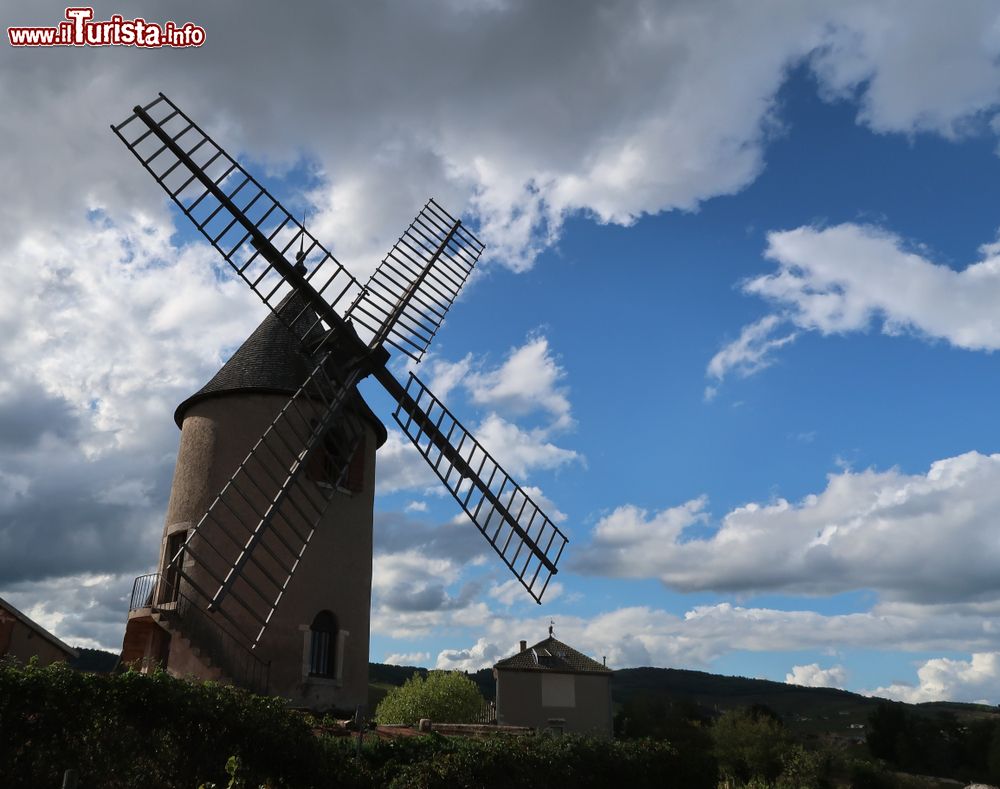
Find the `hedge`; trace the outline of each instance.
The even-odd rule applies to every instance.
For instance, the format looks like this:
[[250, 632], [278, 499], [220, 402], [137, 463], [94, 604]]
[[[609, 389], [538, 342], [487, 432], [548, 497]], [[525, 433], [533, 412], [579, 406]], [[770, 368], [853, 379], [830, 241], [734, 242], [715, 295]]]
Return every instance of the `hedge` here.
[[254, 787], [476, 787], [605, 787], [611, 785], [688, 789], [715, 788], [717, 767], [707, 753], [680, 753], [667, 742], [647, 740], [611, 741], [562, 736], [446, 738], [436, 735], [379, 740], [369, 735], [358, 760], [353, 738], [318, 736], [313, 732], [314, 719], [286, 709], [281, 699], [262, 697], [228, 686], [175, 679], [164, 673], [99, 675], [76, 672], [59, 663], [45, 668], [0, 661], [0, 786], [60, 786], [64, 769], [77, 769], [81, 787], [195, 789], [203, 784]]

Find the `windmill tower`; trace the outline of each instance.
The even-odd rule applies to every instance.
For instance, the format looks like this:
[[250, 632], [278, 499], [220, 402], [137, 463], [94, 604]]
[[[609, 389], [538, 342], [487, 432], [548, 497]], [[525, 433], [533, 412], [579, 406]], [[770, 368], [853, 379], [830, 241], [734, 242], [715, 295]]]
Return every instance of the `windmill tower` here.
[[[158, 574], [138, 580], [138, 608], [131, 611], [123, 646], [123, 660], [161, 663], [175, 675], [234, 680], [295, 700], [300, 707], [348, 709], [366, 702], [367, 690], [375, 449], [385, 441], [385, 428], [355, 391], [346, 407], [358, 418], [365, 432], [341, 479], [330, 479], [321, 463], [307, 469], [302, 484], [335, 487], [331, 502], [296, 572], [296, 583], [284, 598], [259, 647], [253, 653], [221, 632], [190, 636], [181, 625], [207, 617], [194, 607], [170, 563], [230, 475], [309, 374], [309, 359], [300, 349], [299, 339], [271, 313], [206, 385], [181, 403], [174, 412], [181, 439], [163, 534]], [[190, 559], [186, 572], [204, 576]], [[235, 533], [240, 525], [227, 522], [226, 528]], [[255, 653], [273, 656], [269, 665]]]
[[526, 591], [539, 603], [568, 539], [415, 375], [402, 385], [387, 368], [390, 346], [419, 362], [484, 248], [476, 237], [432, 199], [427, 203], [363, 287], [247, 172], [163, 94], [112, 129], [271, 313], [205, 388], [180, 405], [174, 417], [183, 430], [157, 574], [135, 579], [122, 658], [164, 663], [171, 672], [219, 679], [283, 696], [311, 708], [360, 704], [366, 696], [375, 452], [386, 431], [357, 394], [356, 383], [371, 375], [398, 404], [392, 417]]

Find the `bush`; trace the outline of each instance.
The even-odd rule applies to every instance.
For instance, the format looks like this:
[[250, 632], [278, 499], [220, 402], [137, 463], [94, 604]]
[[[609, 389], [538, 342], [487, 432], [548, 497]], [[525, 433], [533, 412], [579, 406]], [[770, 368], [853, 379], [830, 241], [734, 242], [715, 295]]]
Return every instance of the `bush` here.
[[237, 756], [248, 786], [281, 780], [295, 786], [307, 786], [330, 765], [328, 756], [302, 716], [289, 712], [281, 699], [262, 697], [229, 686], [181, 681], [161, 672], [146, 675], [128, 671], [118, 675], [79, 674], [59, 662], [45, 668], [0, 661], [0, 784], [7, 786], [60, 786], [64, 769], [77, 769], [81, 786], [122, 787], [194, 787], [207, 782], [228, 783], [225, 767], [228, 756]]
[[497, 735], [481, 739], [423, 737], [378, 744], [365, 755], [370, 766], [382, 765], [371, 773], [374, 784], [392, 789], [450, 789], [455, 786], [473, 789], [505, 789], [509, 787], [603, 789], [609, 786], [627, 786], [631, 789], [716, 789], [717, 775], [714, 764], [691, 754], [682, 754], [669, 743], [650, 740], [611, 741], [571, 736], [547, 737], [512, 737]]
[[829, 784], [825, 777], [830, 768], [826, 754], [807, 750], [800, 745], [794, 744], [782, 756], [782, 769], [775, 784], [776, 789], [825, 789]]
[[426, 678], [416, 673], [400, 687], [391, 689], [376, 709], [375, 720], [382, 724], [416, 724], [420, 718], [428, 718], [436, 722], [465, 723], [472, 722], [483, 707], [484, 701], [476, 684], [463, 674], [458, 672], [431, 671]]
[[757, 777], [773, 782], [781, 773], [792, 744], [781, 723], [772, 716], [742, 709], [726, 711], [713, 725], [712, 732], [715, 753], [721, 773], [727, 778], [743, 782]]
[[231, 687], [179, 680], [164, 673], [105, 675], [80, 674], [62, 665], [25, 667], [0, 661], [0, 787], [60, 786], [63, 770], [76, 769], [82, 787], [162, 789], [292, 787], [420, 788], [447, 787], [486, 789], [497, 787], [659, 787], [666, 789], [715, 789], [717, 777], [714, 761], [706, 750], [682, 749], [661, 740], [610, 741], [575, 737], [512, 737], [497, 735], [477, 740], [429, 735], [384, 741], [367, 738], [358, 760], [355, 738], [316, 736], [311, 718], [286, 709], [281, 699], [261, 697]]
[[892, 789], [898, 787], [898, 783], [891, 774], [881, 767], [867, 762], [857, 761], [850, 768], [850, 789]]

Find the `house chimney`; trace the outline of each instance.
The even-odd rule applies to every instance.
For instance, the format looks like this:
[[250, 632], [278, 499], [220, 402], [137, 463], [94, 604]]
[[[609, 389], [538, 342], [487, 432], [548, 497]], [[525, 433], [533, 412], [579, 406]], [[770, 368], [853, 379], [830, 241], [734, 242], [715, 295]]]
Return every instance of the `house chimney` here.
[[527, 648], [527, 644], [526, 640], [521, 640], [520, 643], [520, 651], [524, 652]]

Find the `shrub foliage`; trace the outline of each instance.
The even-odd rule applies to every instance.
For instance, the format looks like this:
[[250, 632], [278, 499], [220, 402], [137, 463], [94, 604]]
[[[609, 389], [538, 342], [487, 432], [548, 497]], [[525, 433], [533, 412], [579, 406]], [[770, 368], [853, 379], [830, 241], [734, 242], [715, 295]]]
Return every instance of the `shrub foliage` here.
[[376, 709], [375, 718], [380, 724], [415, 724], [422, 718], [428, 718], [435, 722], [472, 723], [483, 706], [484, 700], [476, 684], [461, 672], [431, 671], [426, 677], [416, 673], [401, 686], [391, 689]]
[[302, 716], [290, 713], [280, 699], [262, 697], [215, 683], [191, 683], [173, 678], [162, 672], [146, 675], [133, 672], [111, 675], [79, 673], [59, 663], [46, 667], [0, 663], [0, 786], [60, 786], [64, 769], [77, 769], [81, 786], [122, 787], [195, 787], [206, 781], [226, 782], [225, 764], [229, 756], [238, 756], [250, 783], [256, 786], [278, 775], [294, 786], [308, 786], [324, 765], [327, 755]]
[[715, 789], [715, 763], [692, 757], [663, 740], [607, 741], [573, 737], [508, 737], [496, 735], [480, 739], [450, 738], [432, 735], [381, 741], [368, 734], [358, 759], [355, 738], [315, 736], [310, 718], [286, 709], [281, 700], [258, 696], [223, 685], [182, 681], [163, 673], [104, 675], [82, 674], [58, 664], [43, 668], [0, 662], [0, 786], [60, 786], [64, 769], [77, 769], [81, 787], [191, 789], [204, 785], [243, 787], [396, 787], [469, 787], [604, 787], [616, 785], [670, 789]]

